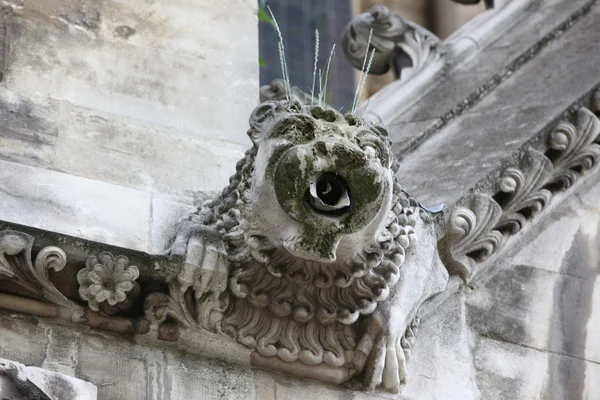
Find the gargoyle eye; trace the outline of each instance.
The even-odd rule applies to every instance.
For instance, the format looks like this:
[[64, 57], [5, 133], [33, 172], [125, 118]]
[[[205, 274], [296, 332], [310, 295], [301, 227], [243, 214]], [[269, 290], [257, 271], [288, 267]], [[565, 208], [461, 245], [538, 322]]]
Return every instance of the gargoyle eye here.
[[367, 143], [361, 146], [362, 149], [368, 156], [380, 158], [380, 152], [379, 148], [375, 145], [371, 143]]

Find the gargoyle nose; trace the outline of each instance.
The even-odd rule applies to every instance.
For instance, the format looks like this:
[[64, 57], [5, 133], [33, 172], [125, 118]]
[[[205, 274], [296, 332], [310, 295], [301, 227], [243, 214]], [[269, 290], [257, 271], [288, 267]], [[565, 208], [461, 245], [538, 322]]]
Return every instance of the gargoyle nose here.
[[351, 198], [348, 185], [344, 177], [334, 172], [324, 172], [315, 179], [310, 182], [310, 186], [307, 191], [307, 199], [311, 208], [318, 214], [329, 216], [340, 216], [350, 211], [351, 203]]

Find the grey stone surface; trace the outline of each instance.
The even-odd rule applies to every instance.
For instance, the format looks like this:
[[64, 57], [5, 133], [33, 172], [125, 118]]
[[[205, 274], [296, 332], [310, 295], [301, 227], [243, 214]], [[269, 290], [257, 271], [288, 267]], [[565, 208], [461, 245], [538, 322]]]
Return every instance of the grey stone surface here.
[[0, 160], [0, 197], [2, 205], [0, 218], [11, 222], [38, 227], [44, 229], [115, 245], [145, 251], [149, 251], [150, 209], [150, 195], [145, 192], [90, 179], [22, 164]]
[[401, 393], [411, 399], [448, 399], [465, 400], [481, 398], [476, 383], [475, 369], [472, 362], [469, 339], [469, 332], [466, 322], [466, 311], [463, 296], [459, 294], [450, 298], [430, 315], [424, 319], [417, 334], [417, 340], [414, 345], [409, 363], [409, 373], [407, 377], [407, 384]]
[[[549, 45], [536, 57], [521, 68], [478, 104], [459, 117], [446, 128], [443, 135], [435, 135], [413, 153], [407, 155], [401, 165], [405, 177], [403, 181], [409, 191], [427, 203], [451, 202], [457, 199], [466, 187], [473, 185], [491, 171], [500, 161], [518, 148], [598, 83], [598, 77], [589, 73], [599, 61], [589, 51], [600, 38], [600, 34], [596, 28], [600, 12], [595, 6], [589, 14]], [[427, 179], [423, 179], [423, 165], [427, 165]], [[463, 179], [455, 179], [459, 175]]]
[[[431, 84], [427, 91], [421, 93], [416, 106], [411, 107], [396, 115], [395, 119], [385, 122], [392, 126], [400, 122], [416, 122], [442, 116], [488, 81], [503, 67], [507, 65], [532, 46], [543, 36], [549, 33], [565, 19], [588, 2], [588, 0], [577, 0], [566, 3], [560, 0], [550, 0], [543, 3], [525, 0], [512, 1], [515, 12], [505, 18], [501, 26], [497, 26], [491, 21], [484, 20], [491, 15], [482, 15], [472, 21], [445, 41], [449, 51], [450, 65], [444, 78], [439, 78]], [[423, 132], [404, 132], [400, 130], [391, 130], [393, 139], [398, 144], [409, 141]], [[395, 90], [373, 102], [394, 101], [394, 98], [403, 96], [402, 89]], [[472, 51], [462, 49], [467, 42]], [[478, 31], [470, 31], [468, 26], [474, 26]], [[530, 32], [535, 25], [535, 33]], [[486, 22], [479, 23], [480, 18]], [[487, 13], [493, 14], [495, 10]], [[406, 99], [402, 102], [411, 101]]]
[[548, 215], [543, 223], [521, 238], [523, 245], [504, 259], [497, 262], [499, 270], [490, 277], [476, 281], [467, 301], [468, 324], [472, 332], [473, 357], [477, 373], [477, 384], [484, 398], [541, 398], [596, 399], [600, 396], [597, 391], [600, 353], [596, 338], [600, 321], [600, 252], [600, 211], [583, 205], [580, 198], [593, 199], [596, 204], [600, 204], [597, 188], [597, 179], [589, 179], [581, 190], [581, 194], [570, 198]]
[[[24, 364], [41, 366], [54, 371], [62, 369], [62, 373], [89, 381], [98, 387], [98, 398], [116, 400], [155, 399], [263, 399], [255, 395], [254, 371], [219, 361], [212, 361], [174, 351], [149, 347], [114, 336], [75, 329], [71, 326], [63, 326], [0, 312], [0, 357], [9, 357]], [[32, 345], [43, 342], [43, 350], [33, 351]]]
[[[258, 101], [257, 28], [256, 1], [227, 0], [218, 2], [202, 1], [187, 3], [162, 1], [118, 0], [96, 3], [85, 0], [54, 0], [41, 2], [4, 2], [13, 6], [12, 16], [8, 17], [10, 32], [6, 37], [8, 51], [0, 94], [0, 160], [14, 164], [3, 164], [4, 180], [1, 185], [7, 205], [0, 210], [0, 218], [98, 241], [146, 251], [154, 250], [153, 239], [166, 235], [153, 220], [152, 197], [166, 198], [173, 202], [157, 204], [160, 215], [174, 215], [182, 208], [193, 204], [195, 198], [214, 194], [224, 186], [249, 143], [246, 133], [248, 115]], [[64, 173], [60, 178], [46, 170]], [[15, 163], [39, 168], [19, 168]]]

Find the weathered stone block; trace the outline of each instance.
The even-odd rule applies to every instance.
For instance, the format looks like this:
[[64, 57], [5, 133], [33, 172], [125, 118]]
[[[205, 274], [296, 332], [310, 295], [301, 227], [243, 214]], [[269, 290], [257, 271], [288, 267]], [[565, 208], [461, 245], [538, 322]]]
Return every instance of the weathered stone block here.
[[138, 250], [148, 251], [150, 218], [150, 196], [146, 193], [114, 185], [40, 168], [0, 160], [0, 202], [2, 206], [0, 214], [1, 219], [20, 224], [33, 226], [65, 234]]

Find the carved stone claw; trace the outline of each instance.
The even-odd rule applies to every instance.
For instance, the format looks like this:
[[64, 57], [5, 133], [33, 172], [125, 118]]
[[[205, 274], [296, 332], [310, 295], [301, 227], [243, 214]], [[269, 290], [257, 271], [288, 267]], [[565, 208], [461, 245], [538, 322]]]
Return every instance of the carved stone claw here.
[[373, 390], [380, 385], [387, 391], [393, 393], [398, 393], [401, 385], [406, 382], [406, 356], [403, 348], [401, 344], [402, 338], [402, 330], [390, 330], [380, 314], [376, 313], [372, 318], [365, 334], [359, 343], [356, 349], [353, 361], [353, 367], [358, 371], [364, 369], [364, 374], [363, 374], [365, 385], [369, 390]]
[[192, 286], [202, 293], [196, 293], [197, 298], [207, 292], [219, 288], [221, 293], [226, 288], [228, 265], [227, 255], [224, 245], [222, 235], [210, 227], [191, 221], [185, 221], [180, 224], [177, 235], [171, 249], [171, 255], [185, 255], [185, 261], [181, 272], [178, 277], [181, 291], [185, 291]]

